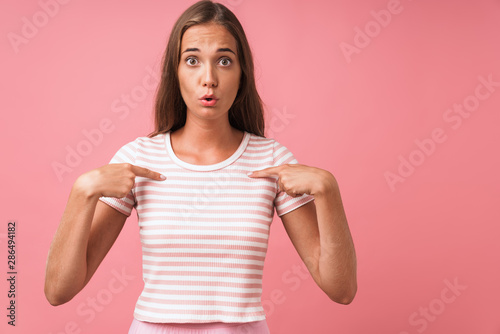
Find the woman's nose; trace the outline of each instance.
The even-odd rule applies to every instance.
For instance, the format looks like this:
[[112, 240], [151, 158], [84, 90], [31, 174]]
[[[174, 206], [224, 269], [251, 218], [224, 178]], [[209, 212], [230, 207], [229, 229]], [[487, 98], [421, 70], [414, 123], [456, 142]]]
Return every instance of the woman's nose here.
[[217, 85], [217, 79], [215, 71], [213, 67], [211, 66], [206, 66], [203, 79], [203, 86], [212, 87], [216, 87]]

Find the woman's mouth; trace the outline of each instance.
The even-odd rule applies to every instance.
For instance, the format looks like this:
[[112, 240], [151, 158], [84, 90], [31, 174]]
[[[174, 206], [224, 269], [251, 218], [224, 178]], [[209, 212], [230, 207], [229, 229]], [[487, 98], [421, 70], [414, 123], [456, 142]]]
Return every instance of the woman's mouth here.
[[200, 100], [203, 106], [207, 107], [211, 107], [215, 105], [217, 103], [217, 99], [210, 97], [205, 97]]

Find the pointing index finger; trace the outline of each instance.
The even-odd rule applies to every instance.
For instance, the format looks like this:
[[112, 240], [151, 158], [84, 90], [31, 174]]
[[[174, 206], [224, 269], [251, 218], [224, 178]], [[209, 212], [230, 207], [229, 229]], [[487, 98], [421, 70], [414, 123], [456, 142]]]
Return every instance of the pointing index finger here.
[[132, 166], [132, 172], [137, 176], [146, 177], [152, 179], [161, 180], [165, 180], [166, 178], [165, 176], [160, 173], [152, 171], [152, 170], [146, 168], [133, 165]]
[[279, 172], [282, 168], [282, 166], [276, 166], [274, 167], [270, 167], [260, 170], [254, 171], [248, 174], [249, 177], [270, 177], [279, 176]]

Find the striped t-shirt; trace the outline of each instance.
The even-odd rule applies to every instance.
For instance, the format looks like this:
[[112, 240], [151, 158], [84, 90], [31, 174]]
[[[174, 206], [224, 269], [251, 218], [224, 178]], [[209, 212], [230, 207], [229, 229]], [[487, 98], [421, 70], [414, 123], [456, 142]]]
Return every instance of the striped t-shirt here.
[[174, 154], [170, 140], [170, 132], [150, 137], [140, 137], [120, 148], [109, 163], [129, 163], [150, 169], [163, 174], [168, 178], [164, 181], [158, 181], [138, 176], [130, 193], [124, 198], [103, 197], [99, 199], [129, 217], [133, 207], [137, 212], [142, 250], [144, 288], [135, 306], [134, 317], [142, 321], [166, 323], [248, 322], [266, 319], [261, 301], [263, 270], [271, 224], [275, 208], [279, 217], [315, 199], [307, 194], [294, 198], [278, 190], [277, 178], [249, 178], [248, 172], [274, 166], [297, 163], [291, 152], [284, 146], [273, 140], [245, 132], [241, 144], [231, 157], [219, 163], [210, 165], [195, 165], [182, 161]]

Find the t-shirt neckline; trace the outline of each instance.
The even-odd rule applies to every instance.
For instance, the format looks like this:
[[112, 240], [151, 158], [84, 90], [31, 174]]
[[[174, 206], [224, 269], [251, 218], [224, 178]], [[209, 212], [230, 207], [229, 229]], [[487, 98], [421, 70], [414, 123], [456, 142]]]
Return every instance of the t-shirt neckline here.
[[249, 141], [250, 137], [250, 133], [244, 131], [244, 135], [242, 140], [237, 150], [227, 159], [215, 164], [207, 165], [197, 165], [185, 162], [177, 157], [174, 152], [171, 144], [170, 135], [170, 131], [165, 134], [165, 142], [167, 151], [170, 157], [174, 162], [180, 166], [190, 170], [201, 171], [211, 171], [223, 168], [231, 164], [238, 159], [245, 150]]

